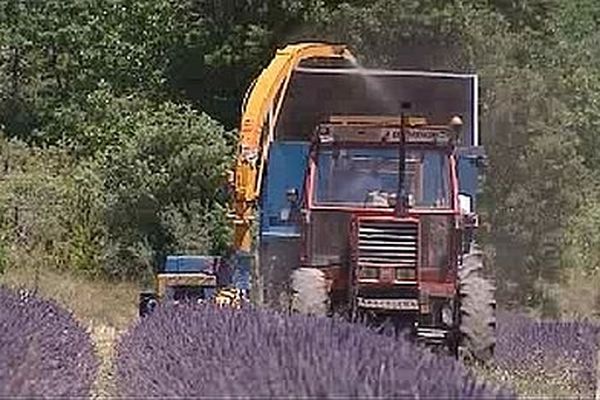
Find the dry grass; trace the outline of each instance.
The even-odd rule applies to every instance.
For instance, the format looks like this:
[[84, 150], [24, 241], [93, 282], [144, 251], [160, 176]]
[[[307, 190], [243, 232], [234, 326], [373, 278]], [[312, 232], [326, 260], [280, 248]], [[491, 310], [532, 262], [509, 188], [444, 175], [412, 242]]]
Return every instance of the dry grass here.
[[555, 289], [562, 318], [568, 319], [581, 318], [590, 318], [600, 320], [600, 272], [592, 273], [586, 273], [575, 268], [565, 271], [563, 278], [563, 283]]
[[42, 270], [37, 274], [31, 269], [11, 267], [0, 278], [0, 283], [12, 287], [25, 287], [33, 289], [37, 286], [39, 294], [44, 297], [56, 300], [74, 313], [75, 317], [88, 327], [103, 326], [113, 327], [117, 329], [124, 329], [137, 315], [138, 288], [136, 284], [128, 282], [110, 282], [102, 280], [93, 280], [67, 272], [59, 272], [50, 269]]
[[60, 272], [53, 270], [47, 270], [36, 273], [33, 269], [12, 267], [0, 276], [0, 284], [15, 288], [22, 287], [33, 289], [37, 288], [39, 294], [46, 298], [54, 299], [72, 311], [77, 319], [89, 330], [101, 363], [95, 383], [92, 389], [91, 399], [114, 398], [116, 394], [113, 365], [114, 353], [114, 346], [119, 336], [135, 318], [137, 314], [137, 298], [139, 290], [137, 284], [126, 282], [115, 283], [103, 280], [93, 280], [66, 272]]

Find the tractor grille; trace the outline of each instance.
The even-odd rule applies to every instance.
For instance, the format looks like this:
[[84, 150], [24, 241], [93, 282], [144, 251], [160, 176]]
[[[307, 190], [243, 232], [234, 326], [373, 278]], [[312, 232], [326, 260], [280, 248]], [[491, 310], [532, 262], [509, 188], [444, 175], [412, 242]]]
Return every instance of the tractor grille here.
[[358, 264], [363, 267], [385, 267], [416, 268], [418, 257], [418, 227], [417, 223], [410, 222], [368, 221], [363, 221], [359, 223], [358, 234]]

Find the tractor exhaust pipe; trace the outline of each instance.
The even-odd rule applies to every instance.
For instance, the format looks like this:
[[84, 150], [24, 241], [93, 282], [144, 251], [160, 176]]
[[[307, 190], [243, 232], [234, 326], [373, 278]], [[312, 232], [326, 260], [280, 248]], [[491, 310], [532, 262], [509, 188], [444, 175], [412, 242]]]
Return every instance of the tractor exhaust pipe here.
[[411, 103], [407, 102], [402, 102], [401, 105], [400, 138], [398, 148], [398, 156], [399, 160], [398, 167], [398, 184], [396, 197], [395, 214], [397, 217], [406, 214], [409, 206], [408, 201], [408, 197], [405, 186], [406, 154], [405, 120], [405, 110], [409, 110], [411, 107]]

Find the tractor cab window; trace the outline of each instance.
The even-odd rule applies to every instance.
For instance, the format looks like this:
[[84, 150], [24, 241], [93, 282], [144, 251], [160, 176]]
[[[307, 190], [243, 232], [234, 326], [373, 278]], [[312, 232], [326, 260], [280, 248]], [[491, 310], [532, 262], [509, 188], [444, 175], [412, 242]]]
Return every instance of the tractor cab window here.
[[[326, 206], [346, 206], [370, 208], [375, 207], [393, 207], [398, 189], [398, 150], [393, 148], [372, 148], [370, 149], [341, 149], [321, 150], [316, 161], [317, 165], [314, 200], [317, 205]], [[449, 182], [448, 155], [442, 151], [417, 149], [408, 149], [406, 154], [404, 187], [409, 196], [409, 206], [419, 208], [450, 208], [451, 190]]]

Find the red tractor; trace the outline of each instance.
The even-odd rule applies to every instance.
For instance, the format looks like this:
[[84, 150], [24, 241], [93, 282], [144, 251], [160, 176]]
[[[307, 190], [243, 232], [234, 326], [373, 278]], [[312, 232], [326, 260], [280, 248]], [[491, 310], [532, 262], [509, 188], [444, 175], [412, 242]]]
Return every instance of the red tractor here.
[[302, 199], [289, 217], [301, 226], [300, 266], [292, 272], [292, 309], [298, 312], [322, 315], [341, 314], [371, 322], [388, 321], [396, 326], [407, 327], [416, 337], [430, 343], [444, 345], [456, 354], [462, 347], [474, 358], [485, 360], [494, 353], [495, 307], [493, 284], [483, 274], [481, 254], [474, 245], [472, 233], [477, 224], [477, 217], [472, 211], [468, 196], [459, 195], [456, 145], [462, 125], [460, 117], [454, 117], [445, 125], [430, 125], [424, 118], [402, 117], [345, 116], [331, 118], [316, 129], [310, 149]]

